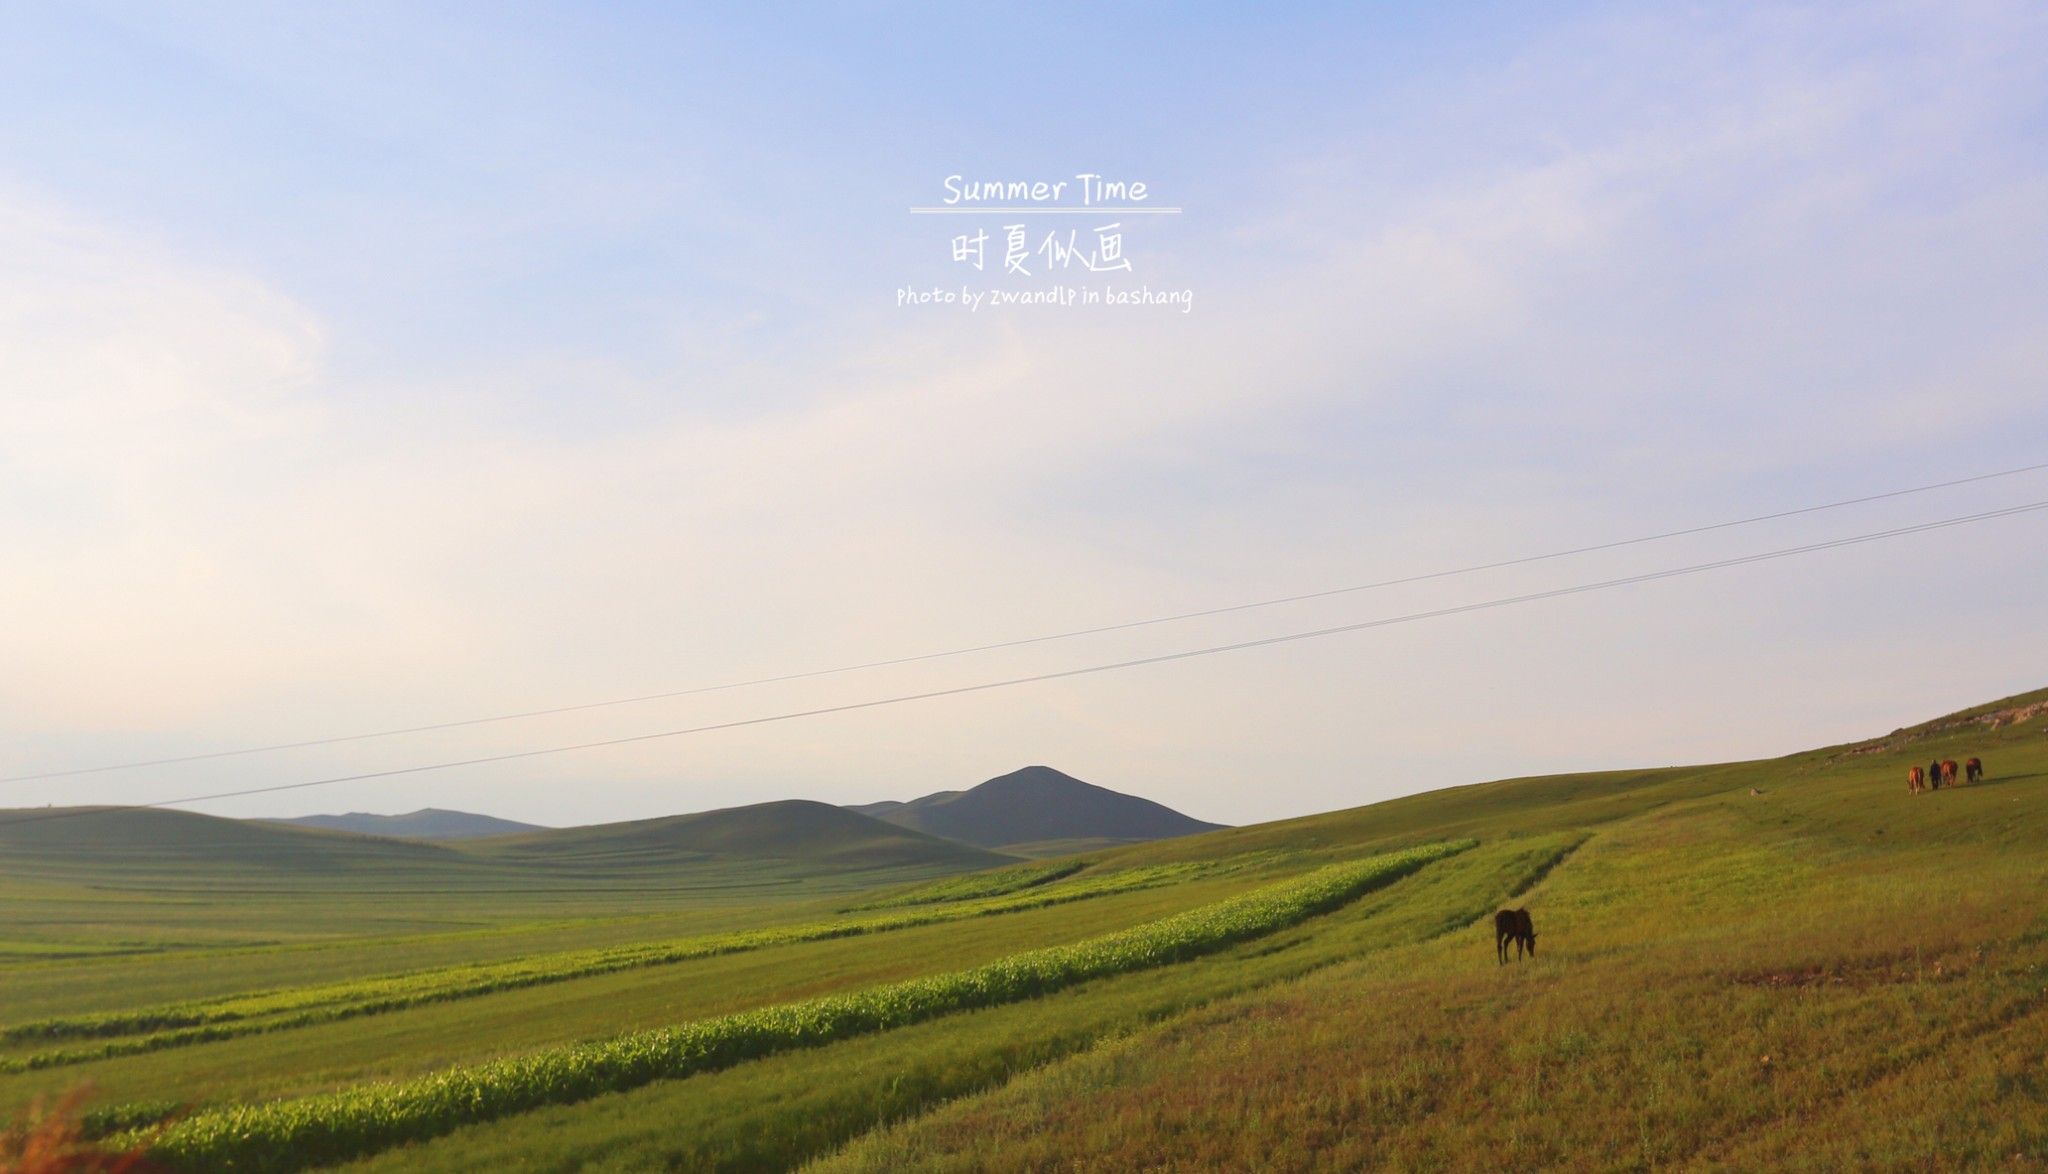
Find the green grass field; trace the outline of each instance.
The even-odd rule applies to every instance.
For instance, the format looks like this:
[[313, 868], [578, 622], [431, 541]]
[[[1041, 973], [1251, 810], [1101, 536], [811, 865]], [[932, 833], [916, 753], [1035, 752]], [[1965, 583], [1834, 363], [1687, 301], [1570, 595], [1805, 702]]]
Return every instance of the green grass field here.
[[[370, 1169], [965, 1169], [1709, 1167], [1950, 1168], [2048, 1161], [2048, 713], [1998, 727], [1976, 719], [2048, 701], [2047, 690], [1875, 741], [1757, 762], [1500, 781], [1319, 816], [1024, 863], [905, 839], [845, 841], [823, 813], [803, 811], [817, 855], [760, 856], [773, 828], [650, 820], [624, 836], [439, 847], [299, 831], [287, 842], [162, 812], [50, 821], [63, 835], [0, 837], [0, 1108], [22, 1130], [43, 1106], [83, 1087], [86, 1133], [187, 1169], [296, 1169], [337, 1162]], [[1979, 755], [1990, 769], [1985, 783], [1910, 797], [1906, 765]], [[1526, 904], [1540, 932], [1535, 960], [1495, 963], [1490, 913]]]

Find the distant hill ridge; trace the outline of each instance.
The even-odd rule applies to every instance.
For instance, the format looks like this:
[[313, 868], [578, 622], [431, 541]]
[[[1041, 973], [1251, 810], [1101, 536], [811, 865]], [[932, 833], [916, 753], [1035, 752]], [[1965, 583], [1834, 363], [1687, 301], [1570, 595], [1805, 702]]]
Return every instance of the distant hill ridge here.
[[672, 893], [684, 888], [728, 893], [817, 882], [830, 888], [905, 882], [1016, 863], [1019, 858], [925, 834], [818, 801], [789, 800], [672, 817], [436, 841], [267, 820], [243, 820], [158, 808], [44, 808], [0, 813], [0, 880], [16, 875], [120, 887], [160, 888], [166, 881], [227, 891], [254, 883], [274, 892], [280, 886], [343, 883], [381, 890], [453, 891], [535, 886], [534, 891], [643, 888]]
[[1088, 783], [1047, 766], [1033, 765], [989, 780], [967, 791], [942, 791], [907, 802], [889, 801], [853, 806], [850, 810], [903, 827], [990, 849], [1057, 841], [1128, 842], [1164, 839], [1217, 830], [1227, 826], [1198, 820], [1155, 802]]
[[535, 832], [496, 839], [477, 845], [475, 850], [502, 859], [611, 862], [638, 857], [671, 858], [680, 854], [719, 858], [800, 860], [845, 871], [907, 865], [941, 866], [956, 870], [990, 867], [1015, 862], [1012, 858], [889, 823], [827, 803], [807, 800], [782, 800], [691, 814]]
[[358, 812], [343, 814], [325, 814], [265, 821], [294, 826], [407, 839], [444, 840], [477, 838], [546, 830], [542, 826], [473, 813], [435, 808], [425, 808], [409, 813], [392, 815]]
[[579, 827], [547, 828], [479, 814], [430, 808], [397, 816], [358, 812], [283, 820], [238, 820], [165, 809], [40, 809], [14, 827], [0, 820], [0, 874], [27, 872], [90, 883], [157, 884], [166, 876], [212, 885], [323, 883], [336, 878], [380, 888], [522, 885], [682, 884], [711, 888], [748, 888], [814, 880], [851, 885], [858, 878], [905, 880], [1014, 864], [1019, 857], [1056, 855], [1217, 830], [1220, 826], [1191, 818], [1157, 803], [1089, 784], [1045, 766], [1033, 766], [960, 791], [870, 805], [871, 813], [809, 800], [784, 800], [692, 814]]

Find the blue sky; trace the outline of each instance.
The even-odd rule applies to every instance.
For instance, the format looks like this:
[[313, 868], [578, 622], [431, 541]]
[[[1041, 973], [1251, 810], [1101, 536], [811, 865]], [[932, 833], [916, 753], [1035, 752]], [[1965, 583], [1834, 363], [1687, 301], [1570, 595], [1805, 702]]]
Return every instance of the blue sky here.
[[[2023, 5], [1197, 7], [624, 7], [84, 5], [23, 9], [0, 56], [0, 479], [1, 775], [454, 718], [829, 666], [1486, 561], [2037, 462], [2048, 439], [2048, 19]], [[848, 802], [959, 786], [1037, 760], [1235, 823], [1501, 775], [1784, 752], [2040, 684], [2041, 523], [2025, 519], [1703, 579], [1131, 674], [521, 764], [212, 805], [227, 814], [456, 806], [555, 823], [665, 813], [796, 794]], [[1171, 628], [854, 677], [294, 755], [0, 788], [0, 803], [149, 800], [803, 708], [1486, 598], [2048, 496], [2040, 475], [1766, 529]], [[1061, 180], [1084, 170], [1142, 180], [1186, 214], [1127, 225], [1133, 281], [1195, 291], [1195, 312], [900, 308], [898, 287], [963, 281], [943, 218], [911, 217], [949, 174]]]

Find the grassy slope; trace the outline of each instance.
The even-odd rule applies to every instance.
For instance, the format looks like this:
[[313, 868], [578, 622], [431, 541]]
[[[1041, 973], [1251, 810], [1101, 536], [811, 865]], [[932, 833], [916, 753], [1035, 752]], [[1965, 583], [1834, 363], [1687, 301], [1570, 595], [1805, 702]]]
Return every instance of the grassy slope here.
[[1008, 857], [897, 826], [846, 809], [812, 801], [786, 800], [704, 813], [491, 838], [462, 845], [464, 850], [484, 860], [601, 869], [650, 862], [667, 862], [682, 854], [759, 859], [786, 859], [838, 870], [865, 870], [926, 864], [959, 869], [990, 867], [1011, 862]]
[[334, 830], [389, 837], [434, 840], [462, 839], [545, 831], [545, 827], [480, 814], [436, 808], [424, 808], [408, 813], [388, 815], [369, 813], [325, 814], [283, 819], [259, 820], [254, 822], [313, 829]]
[[[90, 1079], [103, 1102], [147, 1100], [173, 1095], [184, 1101], [213, 1102], [298, 1094], [363, 1079], [407, 1076], [458, 1062], [472, 1062], [552, 1045], [792, 1000], [981, 963], [1022, 949], [1065, 942], [1157, 917], [1244, 888], [1245, 881], [1233, 880], [1131, 893], [991, 918], [895, 931], [884, 949], [861, 937], [814, 942], [603, 976], [194, 1047], [103, 1060], [72, 1067], [0, 1076], [0, 1105], [15, 1106]], [[46, 1045], [26, 1044], [6, 1049], [8, 1053], [31, 1051]]]
[[0, 871], [99, 884], [181, 878], [180, 888], [246, 886], [298, 881], [378, 883], [395, 876], [414, 883], [451, 879], [465, 873], [465, 861], [445, 847], [348, 833], [225, 819], [173, 810], [67, 808], [0, 811]]
[[[1130, 1167], [1177, 1155], [1228, 1164], [1305, 1165], [1311, 1144], [1339, 1163], [1476, 1164], [1484, 1146], [1498, 1161], [1633, 1165], [1705, 1158], [1769, 1166], [1811, 1151], [1850, 1164], [1925, 1164], [1937, 1153], [2046, 1156], [2036, 1076], [2044, 1042], [2043, 832], [2048, 832], [2048, 742], [2037, 719], [2017, 729], [1968, 728], [1874, 755], [1808, 754], [1771, 762], [1526, 780], [1447, 791], [1325, 816], [1089, 854], [1104, 867], [1260, 853], [1256, 872], [962, 926], [927, 926], [918, 937], [820, 943], [410, 1012], [410, 1028], [355, 1041], [345, 1025], [111, 1062], [99, 1075], [130, 1099], [201, 1085], [217, 1096], [255, 1095], [399, 1072], [932, 970], [1134, 921], [1335, 858], [1437, 837], [1475, 835], [1482, 845], [1315, 923], [1196, 962], [564, 1107], [542, 1110], [371, 1160], [391, 1168], [466, 1169], [485, 1161], [604, 1168], [778, 1166], [819, 1157], [886, 1124], [837, 1159], [849, 1166], [1024, 1164]], [[712, 929], [843, 906], [806, 884], [804, 901], [659, 910], [646, 890], [572, 908], [510, 890], [492, 896], [508, 920], [386, 937], [379, 951], [510, 957], [540, 943], [649, 940], [682, 925]], [[217, 950], [189, 955], [5, 964], [0, 975], [93, 973], [102, 985], [75, 1007], [52, 980], [38, 998], [42, 1014], [260, 987], [204, 967]], [[1483, 916], [1527, 886], [1545, 954], [1522, 967], [1495, 968]], [[1978, 753], [1991, 765], [1991, 784], [1909, 799], [1903, 763]], [[327, 975], [311, 959], [355, 953], [318, 944], [236, 954], [236, 962]], [[151, 996], [110, 1003], [123, 967], [160, 971]], [[77, 1074], [0, 1089], [0, 1111]]]
[[743, 887], [759, 879], [913, 871], [935, 874], [1009, 863], [1008, 857], [903, 829], [820, 802], [785, 801], [674, 817], [438, 843], [212, 817], [171, 810], [87, 809], [0, 811], [0, 876], [29, 877], [41, 882], [166, 891], [303, 890], [325, 895], [352, 888], [385, 893], [483, 892], [668, 885], [685, 881], [712, 888], [723, 878]]
[[[2048, 927], [2042, 899], [2048, 876], [2048, 743], [2041, 720], [1995, 732], [1976, 727], [1912, 741], [1895, 753], [1843, 759], [1823, 752], [1714, 772], [1715, 789], [1602, 822], [1584, 848], [1530, 896], [1544, 951], [1536, 963], [1497, 968], [1483, 930], [1366, 956], [1299, 981], [1219, 1004], [870, 1137], [824, 1165], [829, 1169], [965, 1168], [1000, 1157], [1007, 1167], [1141, 1168], [1169, 1154], [1192, 1164], [1295, 1166], [1664, 1165], [1930, 1167], [2048, 1160]], [[1982, 754], [1993, 772], [1989, 784], [1909, 798], [1903, 783], [1906, 762]], [[1547, 823], [1526, 789], [1499, 786], [1504, 815]], [[1364, 827], [1356, 812], [1299, 824], [1310, 835]], [[1469, 795], [1451, 794], [1452, 821], [1470, 819]], [[1651, 787], [1683, 795], [1694, 784], [1666, 778]]]
[[776, 903], [814, 905], [831, 895], [1011, 863], [1011, 858], [921, 835], [821, 804], [791, 802], [667, 819], [437, 844], [231, 820], [173, 811], [89, 811], [74, 818], [7, 821], [50, 811], [0, 812], [0, 965], [36, 957], [169, 952], [432, 936], [669, 913], [692, 916], [722, 905]]
[[[1915, 743], [1907, 753], [1830, 762], [1825, 751], [1771, 762], [1490, 784], [1301, 821], [1125, 850], [1122, 858], [1154, 861], [1264, 847], [1310, 859], [1439, 831], [1480, 834], [1482, 848], [1283, 941], [1018, 1007], [996, 1009], [483, 1127], [366, 1163], [373, 1168], [434, 1169], [493, 1159], [598, 1169], [774, 1167], [821, 1155], [870, 1128], [873, 1132], [827, 1164], [852, 1168], [1142, 1168], [1170, 1159], [1227, 1166], [1743, 1163], [1932, 1164], [1954, 1154], [1985, 1162], [2020, 1152], [2047, 1159], [2037, 1065], [2048, 1042], [2040, 896], [2048, 865], [2034, 847], [2048, 830], [2048, 743], [2036, 721], [2021, 730]], [[1496, 967], [1484, 915], [1529, 882], [1545, 952], [1536, 963]], [[1992, 783], [1915, 799], [1904, 794], [1903, 763], [1934, 755], [1986, 757]]]
[[1089, 1048], [1107, 1036], [1392, 944], [1428, 937], [1469, 922], [1502, 894], [1520, 889], [1572, 844], [1570, 836], [1511, 839], [1452, 857], [1312, 923], [1208, 957], [1159, 970], [1099, 981], [1030, 1002], [968, 1013], [810, 1051], [778, 1055], [725, 1071], [536, 1112], [497, 1125], [466, 1128], [435, 1142], [392, 1151], [361, 1165], [380, 1170], [458, 1170], [499, 1162], [544, 1168], [647, 1169], [763, 1169], [789, 1166], [837, 1146], [880, 1124], [996, 1084], [1039, 1064]]
[[1047, 860], [1092, 853], [1129, 844], [1137, 841], [1100, 837], [1082, 837], [1040, 841], [1030, 841], [1003, 845], [1002, 851], [1008, 854], [1034, 860]]

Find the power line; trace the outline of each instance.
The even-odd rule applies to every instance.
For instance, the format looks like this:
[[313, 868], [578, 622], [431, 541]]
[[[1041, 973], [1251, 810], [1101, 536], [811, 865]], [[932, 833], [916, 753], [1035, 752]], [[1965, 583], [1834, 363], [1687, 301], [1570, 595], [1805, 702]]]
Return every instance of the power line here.
[[1969, 477], [1749, 517], [1480, 564], [1231, 605], [880, 660], [641, 695], [435, 723], [55, 771], [0, 777], [0, 784], [38, 781], [333, 745], [536, 718], [886, 668], [1173, 623], [1502, 569], [1783, 519], [1992, 480], [2048, 469], [2046, 462]]
[[1600, 581], [1342, 625], [1025, 676], [664, 731], [304, 781], [163, 800], [150, 803], [66, 810], [2, 821], [0, 827], [111, 812], [171, 807], [190, 803], [288, 791], [540, 757], [849, 712], [1179, 661], [1493, 609], [1689, 575], [1888, 539], [2048, 509], [2048, 500], [1831, 540]]

